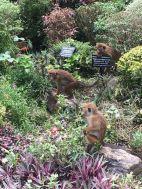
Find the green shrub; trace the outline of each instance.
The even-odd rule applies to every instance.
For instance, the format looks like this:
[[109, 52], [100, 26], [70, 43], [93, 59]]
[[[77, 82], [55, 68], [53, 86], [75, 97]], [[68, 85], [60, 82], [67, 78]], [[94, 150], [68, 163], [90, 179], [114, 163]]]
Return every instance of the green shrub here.
[[16, 126], [19, 128], [28, 129], [26, 128], [30, 126], [30, 118], [29, 114], [30, 110], [26, 101], [18, 90], [18, 89], [13, 88], [9, 83], [9, 82], [4, 79], [1, 79], [0, 82], [0, 104], [6, 108], [6, 120], [10, 121]]
[[127, 101], [128, 99], [128, 102], [133, 104], [135, 102], [137, 106], [141, 107], [142, 105], [142, 90], [141, 86], [142, 80], [142, 46], [139, 46], [132, 49], [121, 57], [119, 61], [117, 63], [118, 67], [118, 71], [120, 75], [119, 78], [119, 85], [117, 89], [117, 95], [116, 93], [117, 100], [123, 101]]
[[142, 46], [138, 46], [132, 49], [121, 57], [118, 63], [118, 71], [120, 72], [122, 80], [125, 86], [131, 88], [131, 89], [136, 88], [140, 88], [141, 82], [142, 84]]
[[6, 107], [2, 105], [1, 104], [0, 102], [0, 125], [2, 125], [4, 121], [4, 119], [6, 115]]
[[22, 30], [21, 26], [21, 23], [19, 17], [19, 6], [9, 2], [9, 0], [1, 0], [0, 3], [0, 53], [2, 53], [6, 51], [12, 51], [12, 52], [16, 49], [13, 38], [15, 37], [13, 36], [17, 34]]
[[42, 45], [45, 35], [43, 29], [43, 27], [42, 16], [49, 12], [49, 11], [51, 8], [51, 1], [49, 0], [24, 0], [22, 1], [21, 1], [20, 5], [21, 13], [20, 11], [21, 17], [21, 18], [24, 30], [23, 33], [23, 35], [32, 41], [33, 47], [34, 49], [38, 48], [37, 49]]
[[98, 41], [109, 43], [116, 48], [123, 52], [124, 51], [125, 52], [138, 45], [141, 43], [142, 33], [141, 34], [142, 26], [142, 13], [141, 15], [142, 9], [142, 4], [138, 2], [141, 2], [139, 1], [135, 1], [129, 5], [126, 9], [126, 10], [112, 15], [107, 17], [108, 18], [102, 18], [95, 23], [96, 30], [97, 34], [96, 39]]
[[138, 131], [133, 134], [133, 138], [131, 142], [131, 146], [135, 148], [142, 148], [142, 132]]
[[81, 6], [77, 9], [76, 10], [76, 22], [78, 27], [81, 31], [92, 44], [94, 44], [96, 40], [95, 41], [96, 32], [96, 28], [94, 28], [94, 22], [101, 18], [103, 18], [111, 14], [119, 11], [123, 8], [119, 5], [122, 5], [122, 2], [114, 2], [116, 3], [108, 2], [104, 3], [100, 2], [96, 2], [92, 4], [91, 5]]
[[[51, 54], [49, 57], [51, 65], [52, 63], [55, 67], [60, 68], [62, 68], [66, 70], [73, 71], [83, 68], [91, 68], [92, 63], [92, 59], [91, 54], [92, 56], [91, 50], [92, 52], [92, 47], [89, 43], [85, 43], [81, 42], [71, 39], [68, 39], [64, 41], [54, 45], [53, 46], [51, 50], [52, 57]], [[76, 48], [76, 52], [74, 53], [72, 57], [69, 58], [64, 60], [65, 62], [62, 61], [61, 67], [57, 59], [62, 48], [63, 47], [70, 47], [68, 46], [72, 46]]]
[[25, 89], [28, 96], [28, 97], [36, 99], [37, 101], [41, 101], [45, 99], [42, 99], [42, 96], [46, 90], [47, 93], [50, 90], [51, 86], [50, 81], [49, 83], [48, 77], [44, 77], [42, 74], [41, 68], [44, 63], [43, 61], [45, 61], [44, 56], [40, 55], [42, 56], [42, 59], [39, 58], [41, 57], [34, 57], [30, 55], [22, 55], [22, 56], [15, 58], [13, 62], [13, 65], [8, 67], [7, 70], [7, 76], [9, 80], [11, 83], [15, 83], [17, 87], [21, 87]]

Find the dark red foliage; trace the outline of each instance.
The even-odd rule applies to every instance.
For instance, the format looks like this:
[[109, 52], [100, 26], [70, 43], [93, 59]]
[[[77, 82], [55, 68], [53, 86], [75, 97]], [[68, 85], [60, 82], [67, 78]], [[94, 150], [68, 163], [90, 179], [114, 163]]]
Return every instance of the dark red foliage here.
[[76, 27], [75, 21], [74, 18], [75, 14], [73, 10], [69, 8], [61, 8], [57, 5], [56, 5], [53, 11], [48, 15], [43, 16], [43, 20], [45, 28], [45, 32], [51, 41], [57, 42], [67, 38], [75, 36], [76, 32], [77, 32]]
[[15, 152], [19, 154], [19, 158], [16, 165], [11, 165], [2, 161], [0, 162], [0, 188], [9, 189], [21, 189], [26, 187], [26, 183], [30, 180], [32, 181], [31, 185], [35, 188], [37, 186], [43, 188], [48, 188], [48, 184], [50, 180], [51, 174], [59, 174], [57, 179], [58, 183], [54, 189], [67, 189], [71, 188], [76, 189], [111, 189], [111, 184], [110, 179], [108, 179], [104, 170], [104, 163], [102, 159], [98, 157], [96, 158], [88, 156], [85, 156], [78, 160], [72, 168], [71, 165], [62, 165], [57, 157], [53, 158], [52, 161], [48, 161], [43, 163], [39, 162], [33, 155], [26, 152], [26, 148], [29, 146], [29, 141], [19, 135], [14, 135], [12, 127], [5, 127], [0, 129], [0, 156], [1, 160], [3, 159], [8, 151], [12, 149]]
[[111, 182], [109, 178], [108, 179], [104, 170], [104, 163], [102, 158], [97, 157], [96, 159], [90, 156], [88, 156], [86, 157], [81, 158], [71, 173], [71, 179], [70, 179], [73, 184], [73, 188], [76, 189], [80, 188], [81, 189], [86, 189], [84, 188], [91, 189], [111, 189]]
[[1, 162], [2, 158], [4, 158], [8, 150], [9, 151], [11, 149], [16, 152], [22, 152], [28, 147], [29, 143], [29, 141], [20, 135], [19, 134], [15, 135], [14, 136], [14, 132], [12, 126], [3, 126], [5, 127], [0, 128], [0, 160]]

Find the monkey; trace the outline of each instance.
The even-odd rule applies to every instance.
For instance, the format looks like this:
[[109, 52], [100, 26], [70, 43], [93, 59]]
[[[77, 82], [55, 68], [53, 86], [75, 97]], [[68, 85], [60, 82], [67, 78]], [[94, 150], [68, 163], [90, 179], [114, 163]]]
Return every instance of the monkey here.
[[31, 51], [31, 49], [27, 42], [25, 41], [21, 41], [17, 43], [17, 47], [18, 47], [21, 53], [27, 53], [30, 49]]
[[106, 120], [102, 113], [100, 112], [95, 104], [88, 102], [90, 103], [85, 103], [82, 105], [83, 113], [84, 117], [88, 120], [87, 121], [88, 126], [84, 129], [83, 128], [83, 132], [87, 141], [87, 143], [89, 143], [87, 152], [92, 146], [92, 144], [97, 144], [95, 143], [103, 144], [103, 141], [105, 136], [107, 125]]
[[63, 70], [58, 70], [54, 69], [52, 70], [48, 70], [48, 73], [50, 80], [56, 82], [57, 86], [56, 95], [60, 94], [61, 93], [65, 93], [66, 95], [71, 97], [73, 94], [73, 90], [81, 88], [89, 87], [93, 87], [96, 83], [95, 81], [93, 84], [89, 85], [90, 84], [85, 84], [75, 79], [72, 75], [72, 74], [67, 71]]
[[46, 103], [46, 109], [50, 114], [56, 111], [54, 110], [57, 110], [58, 106], [58, 100], [57, 95], [54, 95], [52, 91], [48, 90], [43, 91], [41, 92], [39, 100], [42, 101], [43, 98]]
[[103, 43], [96, 43], [97, 55], [100, 56], [110, 56], [112, 59], [113, 60], [116, 62], [118, 61], [121, 56], [121, 53], [115, 49]]
[[[96, 53], [98, 57], [105, 56], [109, 56], [111, 58], [113, 65], [114, 71], [118, 70], [117, 69], [117, 65], [114, 63], [118, 61], [121, 56], [121, 53], [115, 49], [103, 43], [96, 43], [96, 47], [97, 51]], [[111, 70], [108, 68], [107, 67], [106, 72], [108, 72]], [[105, 71], [103, 70], [102, 70], [103, 72]], [[104, 69], [103, 67], [102, 69]]]

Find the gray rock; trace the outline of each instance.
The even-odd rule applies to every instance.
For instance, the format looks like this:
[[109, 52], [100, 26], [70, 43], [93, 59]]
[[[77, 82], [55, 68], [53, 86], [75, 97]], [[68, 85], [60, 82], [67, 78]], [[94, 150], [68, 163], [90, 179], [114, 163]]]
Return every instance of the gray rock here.
[[107, 169], [111, 174], [115, 173], [114, 174], [122, 175], [128, 173], [133, 172], [133, 174], [137, 175], [142, 172], [142, 160], [138, 157], [134, 155], [133, 155], [126, 151], [122, 149], [116, 147], [114, 148], [105, 146], [104, 145], [100, 151], [101, 154], [106, 158], [107, 162]]
[[118, 82], [118, 78], [116, 77], [114, 77], [110, 79], [107, 84], [107, 90], [112, 90], [117, 86]]

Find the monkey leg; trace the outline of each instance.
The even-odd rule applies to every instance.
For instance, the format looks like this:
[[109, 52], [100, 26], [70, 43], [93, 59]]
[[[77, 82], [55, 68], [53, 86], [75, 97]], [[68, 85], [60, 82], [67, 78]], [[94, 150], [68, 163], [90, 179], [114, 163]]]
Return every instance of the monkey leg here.
[[56, 95], [58, 95], [62, 92], [61, 81], [59, 79], [57, 82], [57, 90]]
[[89, 153], [90, 153], [92, 148], [93, 148], [94, 144], [88, 144], [86, 148], [86, 152]]
[[73, 90], [77, 88], [77, 86], [76, 82], [73, 82], [69, 84], [69, 85], [64, 88], [64, 90], [65, 94], [66, 94], [70, 97], [74, 96], [73, 95]]

